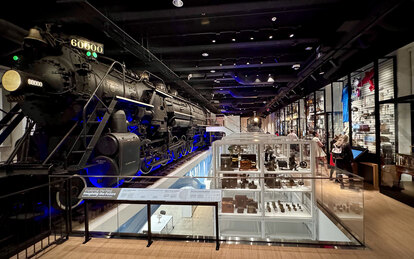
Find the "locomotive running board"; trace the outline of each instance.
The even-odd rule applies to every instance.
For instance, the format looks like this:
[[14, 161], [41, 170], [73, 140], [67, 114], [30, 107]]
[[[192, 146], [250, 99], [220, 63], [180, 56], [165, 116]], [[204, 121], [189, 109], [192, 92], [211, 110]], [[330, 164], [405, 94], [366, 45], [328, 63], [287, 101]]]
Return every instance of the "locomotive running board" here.
[[131, 103], [135, 105], [149, 108], [154, 108], [154, 106], [153, 105], [144, 103], [137, 101], [127, 98], [119, 96], [116, 96], [116, 99], [122, 101]]

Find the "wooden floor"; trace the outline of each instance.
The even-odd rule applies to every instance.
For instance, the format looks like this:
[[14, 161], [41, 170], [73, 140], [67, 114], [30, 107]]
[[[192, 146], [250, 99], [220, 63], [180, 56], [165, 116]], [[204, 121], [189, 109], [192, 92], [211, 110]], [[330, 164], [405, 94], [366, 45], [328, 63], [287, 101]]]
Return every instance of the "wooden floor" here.
[[95, 238], [83, 246], [81, 238], [72, 237], [63, 244], [56, 246], [37, 256], [39, 258], [96, 258], [100, 259], [109, 258], [113, 259], [118, 258], [238, 258], [356, 258], [393, 258], [397, 259], [408, 258], [414, 258], [414, 209], [375, 191], [365, 191], [365, 219], [366, 249], [351, 250], [347, 249], [315, 248], [306, 248], [271, 246], [255, 245], [240, 245], [222, 244], [220, 250], [216, 252], [214, 243], [179, 242], [165, 241], [154, 241], [151, 247], [147, 249], [145, 240], [105, 239]]

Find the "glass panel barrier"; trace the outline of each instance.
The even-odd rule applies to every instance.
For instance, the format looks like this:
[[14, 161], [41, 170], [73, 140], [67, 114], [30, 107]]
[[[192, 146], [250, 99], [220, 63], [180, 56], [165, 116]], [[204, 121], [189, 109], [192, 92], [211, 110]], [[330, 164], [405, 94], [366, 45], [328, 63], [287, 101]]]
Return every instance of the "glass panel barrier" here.
[[[342, 245], [359, 245], [364, 243], [363, 200], [363, 179], [345, 172], [336, 171], [338, 182], [330, 181], [329, 177], [321, 176], [316, 177], [304, 175], [303, 173], [285, 172], [269, 173], [264, 177], [248, 171], [244, 173], [228, 173], [225, 177], [157, 176], [115, 177], [119, 180], [124, 179], [124, 183], [116, 188], [166, 189], [176, 190], [191, 189], [220, 189], [222, 194], [218, 209], [219, 221], [219, 232], [221, 239], [228, 240], [323, 244]], [[213, 206], [193, 205], [169, 205], [160, 203], [151, 205], [151, 228], [154, 235], [170, 238], [215, 239], [215, 212]], [[146, 236], [148, 225], [147, 210], [146, 205], [129, 204], [107, 205], [112, 203], [90, 201], [89, 209], [90, 219], [90, 230], [93, 235], [101, 234], [127, 236]], [[83, 203], [72, 210], [73, 230], [82, 232], [84, 223], [80, 224]], [[153, 182], [149, 188], [140, 188], [142, 182]], [[89, 182], [89, 176], [85, 176], [85, 181]], [[77, 216], [77, 228], [75, 222]]]

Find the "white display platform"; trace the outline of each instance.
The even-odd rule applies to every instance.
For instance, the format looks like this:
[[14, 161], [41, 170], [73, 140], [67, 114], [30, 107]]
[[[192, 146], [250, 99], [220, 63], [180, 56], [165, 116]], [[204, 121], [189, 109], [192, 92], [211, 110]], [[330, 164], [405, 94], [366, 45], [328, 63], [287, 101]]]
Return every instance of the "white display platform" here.
[[[161, 215], [161, 217], [159, 220], [158, 216], [160, 215], [152, 215], [151, 218], [151, 233], [158, 234], [167, 234], [171, 232], [174, 227], [173, 221], [173, 217], [169, 215]], [[148, 230], [148, 221], [142, 228], [139, 232], [140, 233], [146, 233]]]

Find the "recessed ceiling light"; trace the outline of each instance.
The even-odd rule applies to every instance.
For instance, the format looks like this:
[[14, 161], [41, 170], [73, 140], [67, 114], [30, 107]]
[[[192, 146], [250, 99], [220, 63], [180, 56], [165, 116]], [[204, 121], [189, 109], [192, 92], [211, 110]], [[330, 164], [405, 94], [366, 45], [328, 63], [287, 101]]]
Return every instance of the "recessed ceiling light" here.
[[319, 72], [320, 75], [323, 75], [324, 73], [324, 71]]
[[260, 64], [263, 64], [263, 61], [261, 61]]
[[217, 40], [212, 40], [212, 43], [215, 43], [216, 41]]
[[290, 34], [289, 37], [292, 38], [294, 37], [294, 34]]
[[277, 16], [276, 18], [275, 16], [270, 19], [274, 22], [277, 20]]
[[257, 74], [256, 76], [258, 77], [260, 75]]
[[244, 76], [247, 77], [247, 75]]
[[203, 53], [202, 54], [203, 57], [208, 57], [209, 55], [209, 54], [205, 52]]
[[308, 51], [313, 49], [313, 47], [309, 46], [304, 49]]
[[220, 90], [222, 91], [224, 89], [221, 88]]
[[217, 72], [214, 70], [209, 71], [212, 73], [213, 73]]
[[298, 70], [300, 68], [300, 64], [295, 64], [291, 67], [295, 70]]
[[236, 63], [232, 64], [235, 66], [236, 66]]
[[254, 38], [252, 37], [250, 37], [250, 40], [254, 40]]
[[274, 37], [271, 35], [270, 34], [269, 39], [272, 39]]
[[182, 7], [183, 5], [183, 1], [181, 0], [173, 0], [172, 2], [175, 7]]
[[234, 38], [232, 38], [233, 43], [235, 41], [237, 40]]
[[251, 63], [248, 62], [245, 64], [249, 65]]

